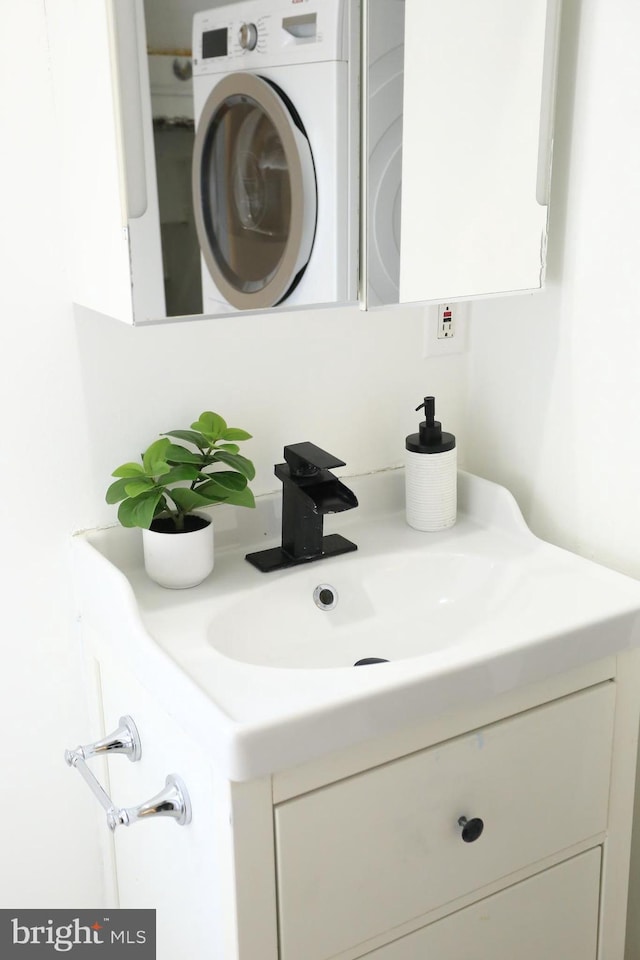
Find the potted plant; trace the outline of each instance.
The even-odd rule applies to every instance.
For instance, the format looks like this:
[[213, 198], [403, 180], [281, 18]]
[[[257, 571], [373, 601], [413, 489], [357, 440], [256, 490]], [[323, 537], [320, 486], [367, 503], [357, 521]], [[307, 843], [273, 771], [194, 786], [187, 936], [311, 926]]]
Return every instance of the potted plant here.
[[141, 456], [141, 462], [127, 462], [116, 468], [111, 476], [118, 478], [107, 488], [106, 499], [109, 504], [119, 503], [118, 520], [124, 527], [142, 527], [145, 568], [148, 575], [163, 587], [177, 588], [194, 586], [208, 576], [214, 565], [214, 542], [212, 518], [198, 510], [220, 502], [255, 508], [255, 499], [247, 483], [255, 477], [254, 463], [239, 453], [238, 443], [252, 437], [246, 431], [228, 426], [220, 415], [207, 410], [186, 430], [170, 430], [153, 442]]

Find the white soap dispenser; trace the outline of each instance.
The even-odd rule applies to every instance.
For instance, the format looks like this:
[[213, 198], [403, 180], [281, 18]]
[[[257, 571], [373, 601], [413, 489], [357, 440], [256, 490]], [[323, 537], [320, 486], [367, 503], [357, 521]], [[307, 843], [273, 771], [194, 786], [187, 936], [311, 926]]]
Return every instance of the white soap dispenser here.
[[410, 526], [420, 531], [434, 532], [448, 528], [455, 523], [457, 512], [457, 453], [455, 436], [442, 431], [441, 423], [435, 420], [435, 397], [425, 397], [423, 402], [415, 410], [425, 409], [425, 420], [419, 424], [419, 432], [406, 437], [405, 477], [406, 519]]

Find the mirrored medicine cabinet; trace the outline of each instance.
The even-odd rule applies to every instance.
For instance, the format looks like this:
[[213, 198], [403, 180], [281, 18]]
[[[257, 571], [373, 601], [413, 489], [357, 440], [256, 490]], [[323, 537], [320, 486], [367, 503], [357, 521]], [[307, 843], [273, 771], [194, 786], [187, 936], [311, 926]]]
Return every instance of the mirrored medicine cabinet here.
[[[357, 303], [369, 309], [403, 303], [436, 302], [541, 288], [544, 274], [560, 0], [297, 0], [223, 0], [46, 0], [57, 119], [66, 178], [70, 275], [74, 302], [135, 325], [254, 311], [301, 309], [318, 304]], [[310, 115], [324, 155], [306, 157], [298, 129]], [[222, 74], [252, 74], [240, 89], [221, 87]], [[277, 41], [279, 52], [262, 78], [259, 55]], [[274, 97], [289, 81], [305, 103], [298, 115], [294, 96]], [[225, 171], [221, 187], [209, 187], [213, 166]], [[341, 60], [337, 71], [323, 73], [319, 61]], [[192, 180], [193, 154], [201, 158], [201, 172]], [[335, 27], [335, 49], [328, 43]]]

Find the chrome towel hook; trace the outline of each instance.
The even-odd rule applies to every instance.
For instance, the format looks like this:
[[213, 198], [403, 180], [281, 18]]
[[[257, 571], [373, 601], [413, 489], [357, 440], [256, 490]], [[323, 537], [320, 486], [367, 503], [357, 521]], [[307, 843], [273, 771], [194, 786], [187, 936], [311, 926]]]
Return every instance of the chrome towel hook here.
[[118, 728], [107, 736], [90, 744], [78, 746], [73, 750], [65, 750], [65, 760], [68, 765], [77, 769], [104, 809], [109, 829], [114, 831], [118, 825], [129, 826], [138, 821], [161, 816], [173, 818], [178, 825], [182, 826], [191, 822], [192, 812], [189, 795], [184, 783], [178, 775], [172, 773], [166, 777], [165, 786], [153, 797], [135, 806], [119, 808], [111, 799], [89, 768], [86, 761], [94, 756], [125, 755], [132, 763], [140, 760], [142, 751], [140, 738], [135, 723], [129, 715], [120, 718]]
[[102, 739], [86, 745], [76, 747], [74, 751], [65, 750], [65, 760], [70, 765], [75, 765], [74, 758], [79, 758], [85, 761], [95, 756], [115, 754], [124, 754], [132, 763], [141, 759], [141, 743], [137, 728], [131, 716], [126, 715], [119, 718], [119, 725], [117, 729]]

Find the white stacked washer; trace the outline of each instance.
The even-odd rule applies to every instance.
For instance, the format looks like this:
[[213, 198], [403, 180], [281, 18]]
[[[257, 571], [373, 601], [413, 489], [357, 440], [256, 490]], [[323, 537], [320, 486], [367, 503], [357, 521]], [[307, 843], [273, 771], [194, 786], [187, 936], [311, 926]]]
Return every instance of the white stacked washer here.
[[193, 33], [193, 74], [196, 135], [193, 162], [193, 194], [196, 223], [203, 261], [203, 308], [206, 313], [352, 300], [357, 296], [354, 257], [357, 228], [352, 211], [357, 211], [357, 118], [354, 110], [351, 59], [354, 0], [246, 0], [195, 15]]

